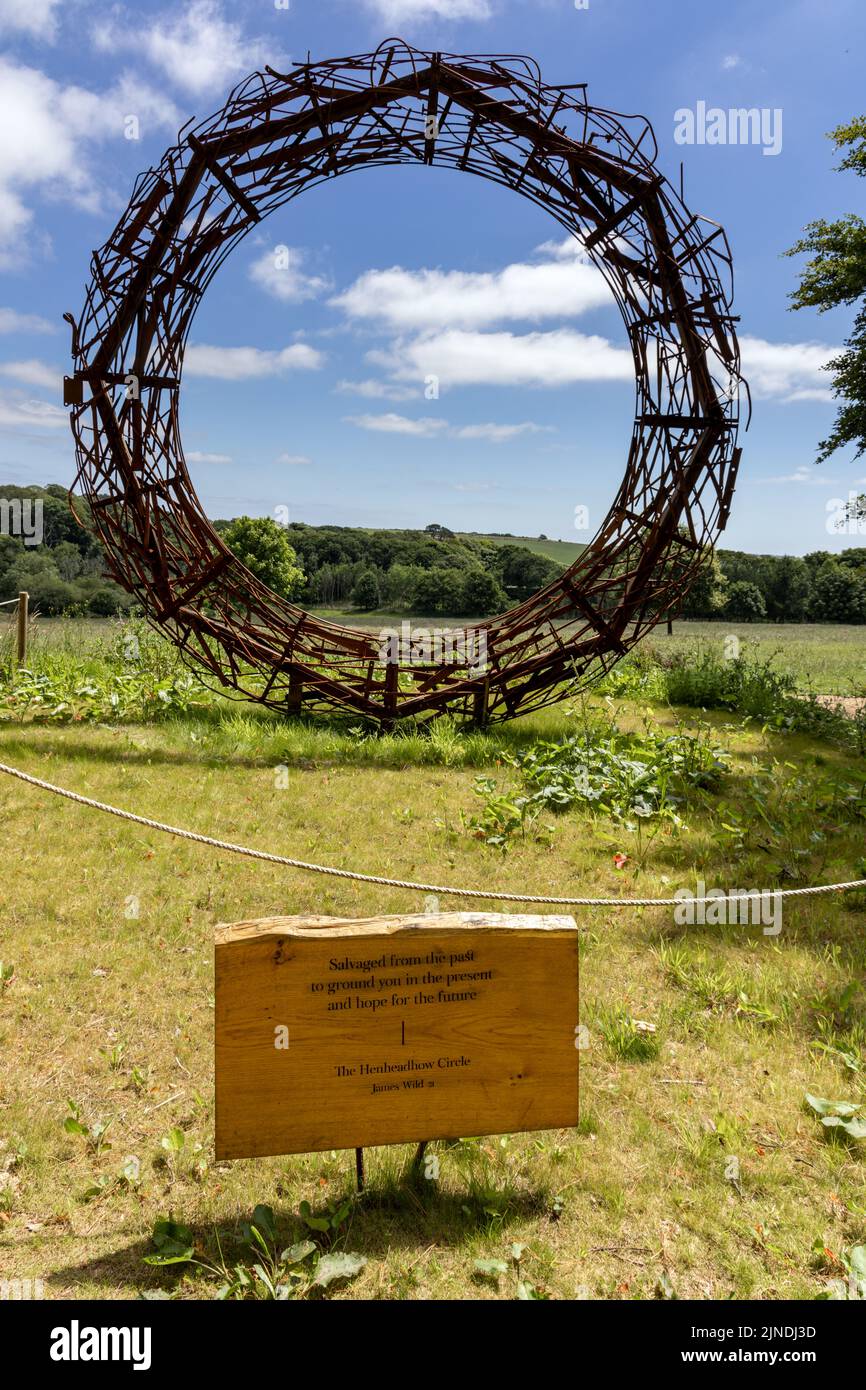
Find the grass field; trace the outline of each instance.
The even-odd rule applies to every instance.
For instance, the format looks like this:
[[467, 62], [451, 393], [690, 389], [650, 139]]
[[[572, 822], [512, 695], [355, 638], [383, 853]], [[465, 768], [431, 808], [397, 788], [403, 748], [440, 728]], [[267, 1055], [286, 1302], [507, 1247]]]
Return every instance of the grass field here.
[[736, 637], [740, 644], [763, 657], [775, 657], [780, 668], [792, 672], [801, 690], [811, 690], [817, 693], [866, 695], [866, 628], [859, 626], [808, 624], [732, 624], [725, 622], [697, 622], [675, 621], [673, 636], [668, 636], [663, 625], [657, 628], [648, 640], [649, 647], [663, 658], [692, 651], [702, 642], [722, 649], [730, 636]]
[[498, 546], [518, 546], [546, 557], [565, 567], [572, 565], [586, 547], [581, 543], [563, 540], [532, 538], [534, 537], [500, 535], [491, 533], [458, 533], [463, 537], [470, 539], [480, 539]]
[[[0, 811], [4, 850], [0, 956], [0, 1278], [43, 1278], [48, 1297], [213, 1297], [226, 1281], [248, 1296], [267, 1296], [245, 1226], [258, 1203], [275, 1211], [274, 1251], [311, 1238], [315, 1247], [298, 1267], [295, 1296], [322, 1296], [304, 1273], [326, 1250], [356, 1252], [367, 1260], [356, 1280], [329, 1288], [335, 1298], [483, 1299], [535, 1298], [817, 1298], [866, 1239], [866, 1143], [820, 1121], [803, 1097], [866, 1102], [866, 892], [788, 902], [777, 937], [745, 925], [679, 925], [669, 909], [581, 910], [581, 1016], [591, 1044], [581, 1055], [581, 1120], [578, 1130], [474, 1139], [439, 1146], [439, 1181], [412, 1178], [409, 1147], [369, 1151], [367, 1193], [354, 1198], [351, 1152], [217, 1164], [212, 1159], [212, 939], [215, 923], [289, 912], [358, 916], [425, 909], [424, 896], [317, 878], [247, 861], [104, 817], [2, 777]], [[378, 738], [336, 722], [284, 722], [217, 699], [146, 724], [96, 715], [70, 725], [7, 709], [0, 723], [0, 759], [89, 796], [229, 840], [375, 873], [515, 892], [667, 897], [680, 887], [771, 888], [855, 878], [865, 873], [866, 763], [829, 741], [767, 731], [736, 716], [597, 697], [590, 703], [599, 758], [613, 736], [636, 757], [676, 736], [678, 748], [712, 754], [720, 772], [686, 786], [665, 816], [584, 803], [507, 821], [523, 788], [511, 758], [537, 741], [573, 738], [591, 715], [569, 704], [487, 733], [464, 734], [442, 722], [430, 733]], [[864, 652], [846, 631], [804, 637], [795, 664], [841, 681]], [[155, 1223], [171, 1214], [209, 1267], [146, 1265]], [[106, 630], [44, 629], [40, 642], [85, 673]], [[483, 1275], [476, 1260], [502, 1260], [505, 1272]], [[504, 833], [504, 849], [491, 844], [490, 817]], [[514, 910], [492, 895], [486, 910]]]
[[[672, 637], [661, 623], [638, 649], [668, 661], [673, 656], [687, 656], [703, 645], [722, 651], [733, 636], [743, 648], [761, 657], [773, 657], [780, 668], [791, 672], [801, 690], [825, 694], [866, 695], [866, 628], [859, 626], [808, 624], [738, 624], [676, 620]], [[63, 650], [85, 663], [98, 645], [118, 629], [117, 621], [106, 619], [84, 619], [71, 622], [61, 619], [40, 618], [34, 628], [33, 651], [40, 652]], [[409, 622], [412, 628], [470, 628], [484, 621], [482, 617], [426, 617], [387, 612], [361, 613], [352, 609], [332, 607], [316, 609], [318, 616], [339, 623], [375, 630], [400, 627], [403, 622]], [[0, 654], [11, 646], [12, 624], [9, 618], [0, 619]]]
[[[652, 651], [662, 660], [691, 653], [701, 644], [723, 650], [731, 637], [735, 637], [741, 646], [762, 657], [774, 657], [781, 668], [792, 673], [802, 690], [823, 694], [866, 695], [866, 630], [860, 626], [808, 624], [785, 625], [771, 624], [743, 624], [676, 620], [672, 636], [668, 636], [664, 624], [659, 625], [641, 647]], [[483, 617], [425, 617], [380, 611], [367, 613], [348, 608], [331, 607], [316, 609], [318, 616], [336, 623], [378, 631], [384, 628], [399, 630], [403, 622], [409, 622], [413, 628], [471, 628], [483, 622]]]

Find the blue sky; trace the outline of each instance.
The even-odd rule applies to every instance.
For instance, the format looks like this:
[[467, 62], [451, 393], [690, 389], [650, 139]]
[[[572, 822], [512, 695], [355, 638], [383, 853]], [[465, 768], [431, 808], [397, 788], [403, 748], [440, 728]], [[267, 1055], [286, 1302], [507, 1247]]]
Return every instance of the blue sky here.
[[[866, 488], [866, 461], [845, 450], [817, 469], [813, 457], [835, 414], [822, 365], [844, 339], [851, 315], [788, 311], [797, 263], [781, 256], [810, 218], [863, 210], [864, 181], [836, 172], [827, 130], [865, 110], [866, 9], [861, 0], [734, 0], [723, 7], [673, 0], [446, 0], [273, 0], [112, 5], [81, 0], [0, 0], [0, 481], [70, 483], [74, 456], [59, 389], [70, 346], [62, 311], [80, 312], [91, 249], [104, 241], [126, 204], [137, 172], [157, 163], [183, 122], [218, 109], [231, 85], [255, 67], [369, 51], [393, 33], [422, 48], [469, 53], [530, 53], [549, 83], [587, 82], [591, 103], [651, 119], [663, 171], [676, 181], [682, 160], [688, 205], [723, 223], [733, 248], [741, 342], [755, 411], [724, 546], [778, 554], [863, 544], [863, 538], [827, 531], [828, 503]], [[318, 524], [452, 527], [587, 540], [605, 515], [624, 468], [634, 401], [633, 376], [620, 317], [602, 284], [563, 241], [562, 229], [531, 202], [467, 174], [420, 167], [363, 171], [310, 191], [248, 235], [210, 286], [191, 329], [182, 390], [183, 443], [196, 488], [210, 515], [269, 514], [286, 506], [292, 519]], [[777, 110], [774, 154], [758, 144], [677, 144], [677, 111], [709, 107]], [[439, 399], [425, 399], [424, 378], [432, 370], [442, 377]], [[575, 531], [575, 507], [588, 508], [590, 531]]]

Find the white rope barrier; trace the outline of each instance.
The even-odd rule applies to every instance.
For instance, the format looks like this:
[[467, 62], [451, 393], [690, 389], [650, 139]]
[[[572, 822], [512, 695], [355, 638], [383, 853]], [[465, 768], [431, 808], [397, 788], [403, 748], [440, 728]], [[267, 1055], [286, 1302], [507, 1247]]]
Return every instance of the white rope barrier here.
[[[23, 782], [74, 802], [136, 824], [194, 842], [262, 861], [321, 875], [380, 886], [436, 895], [543, 905], [623, 908], [642, 907], [681, 906], [684, 897], [650, 898], [568, 897], [521, 894], [430, 884], [363, 873], [308, 862], [236, 844], [166, 824], [110, 805], [55, 785], [12, 766], [0, 762], [0, 771]], [[866, 887], [866, 878], [852, 881], [794, 889], [771, 889], [685, 898], [689, 904], [705, 904], [729, 901], [812, 896]]]

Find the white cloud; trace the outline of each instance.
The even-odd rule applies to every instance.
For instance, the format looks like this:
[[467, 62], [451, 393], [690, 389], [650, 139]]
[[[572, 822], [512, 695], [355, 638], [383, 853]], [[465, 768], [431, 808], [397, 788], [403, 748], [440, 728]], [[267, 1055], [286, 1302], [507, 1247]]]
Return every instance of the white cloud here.
[[10, 377], [27, 385], [58, 390], [62, 382], [62, 374], [54, 368], [36, 358], [23, 360], [0, 363], [0, 374]]
[[24, 314], [10, 308], [0, 308], [0, 333], [27, 333], [42, 334], [54, 332], [56, 326], [46, 319], [38, 315]]
[[485, 20], [491, 17], [492, 11], [489, 0], [364, 0], [368, 8], [372, 10], [380, 20], [387, 24], [398, 24], [409, 21], [434, 19], [457, 20]]
[[421, 379], [430, 374], [438, 376], [443, 385], [503, 385], [558, 386], [580, 381], [621, 381], [634, 379], [634, 365], [630, 350], [616, 347], [600, 336], [582, 334], [570, 329], [516, 335], [509, 332], [483, 333], [454, 330], [394, 344], [387, 350], [375, 350], [367, 355], [369, 360], [388, 369], [398, 379]]
[[772, 343], [766, 340], [746, 335], [740, 339], [743, 374], [747, 380], [754, 396], [791, 402], [808, 400], [825, 401], [832, 400], [827, 373], [823, 369], [828, 361], [839, 353], [840, 349], [818, 343]]
[[833, 398], [832, 391], [827, 388], [801, 388], [792, 391], [784, 397], [785, 402], [817, 401], [824, 402], [830, 402]]
[[759, 479], [755, 480], [762, 483], [789, 483], [822, 486], [820, 487], [834, 486], [838, 484], [838, 480], [827, 476], [820, 473], [815, 466], [809, 467], [801, 464], [792, 474]]
[[130, 49], [139, 58], [143, 56], [156, 66], [177, 86], [197, 96], [227, 88], [236, 79], [269, 63], [279, 63], [281, 57], [265, 41], [245, 37], [241, 24], [226, 18], [217, 0], [193, 0], [178, 12], [168, 10], [145, 29], [124, 10], [119, 10], [110, 18], [94, 25], [93, 38], [98, 49], [113, 53]]
[[516, 424], [503, 424], [489, 423], [469, 425], [458, 428], [454, 431], [454, 437], [464, 439], [482, 439], [497, 444], [505, 442], [522, 435], [549, 432], [552, 427], [539, 425], [533, 422], [524, 422]]
[[447, 428], [447, 422], [440, 419], [427, 417], [414, 420], [392, 412], [380, 415], [363, 414], [365, 415], [345, 417], [347, 422], [365, 430], [386, 433], [394, 433], [419, 437], [429, 437]]
[[186, 452], [185, 457], [188, 462], [200, 464], [230, 464], [233, 462], [232, 457], [224, 454], [204, 452], [192, 450]]
[[184, 358], [184, 371], [188, 376], [216, 378], [226, 380], [241, 380], [278, 375], [287, 370], [314, 370], [322, 366], [325, 355], [305, 344], [298, 343], [280, 350], [265, 350], [247, 346], [235, 347], [222, 347], [200, 344], [187, 347]]
[[740, 55], [735, 53], [731, 53], [724, 56], [722, 60], [721, 66], [723, 70], [732, 70], [739, 67], [742, 62]]
[[446, 432], [452, 439], [481, 440], [496, 444], [500, 444], [525, 434], [549, 432], [552, 428], [529, 421], [514, 424], [480, 423], [451, 428], [445, 420], [429, 417], [414, 419], [390, 412], [380, 415], [365, 415], [345, 417], [346, 422], [370, 431], [428, 437]]
[[[388, 328], [400, 331], [485, 327], [507, 320], [534, 321], [580, 315], [594, 308], [613, 303], [610, 291], [599, 271], [579, 256], [562, 254], [559, 259], [543, 264], [514, 263], [497, 272], [444, 271], [436, 269], [407, 270], [399, 266], [365, 272], [346, 291], [329, 301], [353, 318], [379, 321]], [[559, 255], [560, 247], [554, 243], [553, 255]]]
[[565, 239], [558, 241], [549, 240], [542, 243], [535, 248], [536, 253], [559, 261], [586, 260], [587, 256], [580, 241], [574, 235], [569, 235]]
[[24, 198], [34, 191], [93, 212], [101, 207], [102, 195], [97, 176], [89, 161], [89, 144], [122, 137], [126, 115], [136, 113], [143, 128], [150, 124], [176, 128], [180, 117], [168, 98], [125, 74], [110, 89], [100, 95], [74, 85], [63, 86], [40, 71], [0, 56], [0, 125], [4, 133], [0, 149], [0, 267], [13, 265], [33, 252], [32, 213]]
[[415, 398], [420, 394], [419, 388], [401, 385], [375, 379], [368, 379], [359, 381], [339, 380], [334, 388], [337, 393], [357, 395], [368, 399], [382, 399], [394, 401], [403, 401]]
[[308, 456], [285, 453], [281, 453], [275, 460], [275, 465], [292, 467], [297, 466], [308, 466], [312, 461]]
[[37, 427], [54, 428], [66, 427], [68, 423], [68, 412], [58, 406], [42, 400], [25, 398], [18, 392], [8, 394], [0, 392], [0, 426], [16, 429]]
[[[387, 346], [368, 352], [367, 361], [385, 369], [392, 381], [338, 382], [337, 390], [397, 401], [401, 389], [417, 394], [425, 377], [439, 377], [443, 386], [464, 384], [553, 385], [579, 380], [633, 379], [632, 354], [599, 336], [587, 336], [563, 327], [554, 331], [523, 334], [481, 331], [508, 320], [528, 323], [572, 317], [613, 302], [605, 279], [591, 264], [573, 236], [537, 246], [543, 263], [517, 262], [492, 273], [434, 269], [408, 270], [400, 266], [366, 272], [329, 302], [352, 318], [400, 335]], [[465, 438], [487, 438], [499, 442], [531, 426], [476, 425]]]
[[0, 0], [0, 33], [23, 33], [31, 37], [52, 41], [56, 37], [57, 27], [55, 13], [60, 7], [60, 0]]
[[303, 250], [280, 245], [263, 253], [249, 268], [249, 275], [252, 281], [272, 297], [284, 302], [298, 302], [314, 298], [332, 287], [331, 282], [324, 276], [308, 275], [303, 271], [302, 266], [306, 254]]

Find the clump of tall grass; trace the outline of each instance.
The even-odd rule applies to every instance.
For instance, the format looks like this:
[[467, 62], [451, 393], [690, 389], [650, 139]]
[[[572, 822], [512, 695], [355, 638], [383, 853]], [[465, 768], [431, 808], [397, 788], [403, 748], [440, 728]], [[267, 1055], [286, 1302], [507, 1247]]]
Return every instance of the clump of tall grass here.
[[688, 945], [662, 942], [654, 952], [662, 967], [668, 981], [692, 997], [699, 1006], [714, 1013], [728, 1013], [739, 1019], [772, 1027], [790, 1018], [799, 1001], [797, 992], [788, 987], [783, 991], [772, 968], [765, 965], [727, 964], [709, 956], [705, 951], [694, 951]]
[[203, 757], [244, 756], [269, 766], [326, 765], [330, 763], [398, 770], [408, 766], [478, 768], [511, 758], [522, 745], [530, 742], [530, 734], [515, 725], [502, 725], [487, 731], [468, 729], [447, 715], [424, 726], [408, 722], [384, 732], [374, 724], [360, 724], [337, 714], [285, 718], [265, 710], [248, 706], [232, 707], [227, 702], [215, 717], [203, 718], [192, 730]]
[[728, 660], [712, 647], [702, 647], [695, 653], [674, 656], [663, 672], [663, 688], [665, 697], [672, 704], [708, 709], [719, 708], [757, 718], [769, 718], [778, 713], [783, 704], [796, 691], [796, 681], [793, 675], [777, 666], [775, 654], [761, 658], [746, 651]]
[[861, 708], [850, 718], [841, 708], [829, 706], [815, 694], [799, 692], [794, 674], [776, 664], [778, 653], [760, 657], [747, 651], [729, 659], [712, 648], [703, 646], [697, 653], [679, 654], [660, 670], [662, 695], [672, 704], [707, 709], [723, 709], [748, 717], [760, 719], [777, 731], [805, 734], [834, 743], [861, 756], [866, 755], [866, 708]]
[[660, 1050], [660, 1041], [655, 1026], [632, 1018], [627, 1009], [608, 1005], [599, 1005], [590, 1016], [593, 1025], [611, 1054], [615, 1059], [626, 1062], [651, 1061], [658, 1057]]
[[666, 692], [664, 667], [655, 648], [646, 643], [632, 650], [627, 657], [620, 661], [605, 674], [596, 687], [598, 693], [616, 698], [655, 699], [664, 699]]

